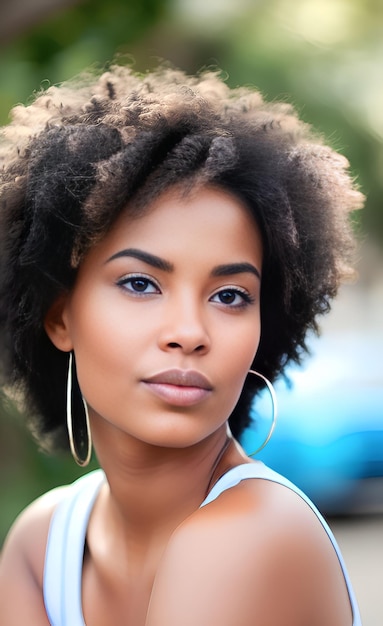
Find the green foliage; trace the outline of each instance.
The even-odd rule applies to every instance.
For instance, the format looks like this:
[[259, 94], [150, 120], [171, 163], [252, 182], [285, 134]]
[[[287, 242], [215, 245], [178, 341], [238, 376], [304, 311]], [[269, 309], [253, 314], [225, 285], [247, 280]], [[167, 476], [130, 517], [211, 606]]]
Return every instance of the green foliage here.
[[[84, 473], [84, 470], [77, 466], [69, 454], [51, 456], [37, 449], [36, 443], [26, 428], [25, 420], [13, 403], [1, 395], [0, 400], [0, 457], [1, 461], [0, 484], [0, 547], [12, 522], [24, 507], [45, 492], [59, 485], [69, 483]], [[96, 468], [98, 463], [93, 458], [86, 471]]]
[[17, 102], [25, 102], [32, 92], [53, 83], [61, 82], [75, 75], [88, 66], [96, 64], [101, 66], [109, 61], [116, 53], [129, 54], [131, 45], [145, 35], [151, 27], [166, 15], [166, 0], [106, 0], [87, 0], [66, 11], [62, 11], [28, 31], [25, 34], [3, 48], [0, 61], [0, 80], [1, 90], [0, 113], [0, 123], [6, 123], [9, 110]]

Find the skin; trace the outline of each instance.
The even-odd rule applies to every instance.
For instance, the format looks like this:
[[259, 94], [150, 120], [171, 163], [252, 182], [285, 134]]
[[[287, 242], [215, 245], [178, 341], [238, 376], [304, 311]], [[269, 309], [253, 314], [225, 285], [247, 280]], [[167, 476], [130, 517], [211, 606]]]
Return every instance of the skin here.
[[[352, 618], [346, 588], [334, 550], [315, 516], [298, 496], [279, 485], [254, 479], [242, 482], [202, 509], [198, 507], [215, 481], [228, 469], [250, 460], [228, 434], [227, 419], [237, 401], [260, 339], [260, 290], [262, 267], [262, 244], [259, 230], [244, 206], [237, 199], [217, 188], [201, 188], [184, 197], [176, 188], [159, 197], [141, 218], [133, 220], [123, 213], [105, 238], [87, 254], [72, 292], [59, 298], [52, 306], [44, 323], [51, 341], [62, 351], [74, 350], [80, 386], [88, 404], [95, 450], [107, 477], [90, 517], [83, 571], [83, 609], [86, 625], [174, 626], [351, 626]], [[48, 625], [42, 599], [43, 562], [49, 522], [55, 506], [66, 491], [61, 487], [28, 506], [10, 532], [0, 563], [0, 623], [9, 626], [31, 623], [37, 626]], [[205, 379], [204, 388], [157, 382], [168, 370], [202, 373]]]

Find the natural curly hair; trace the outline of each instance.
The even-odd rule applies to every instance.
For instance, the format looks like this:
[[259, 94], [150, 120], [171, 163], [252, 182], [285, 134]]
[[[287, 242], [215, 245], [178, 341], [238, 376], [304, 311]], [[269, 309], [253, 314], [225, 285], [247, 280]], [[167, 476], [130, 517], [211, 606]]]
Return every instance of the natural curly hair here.
[[[56, 349], [46, 335], [42, 321], [57, 295], [72, 288], [77, 270], [87, 250], [104, 236], [120, 212], [128, 207], [132, 213], [143, 212], [153, 198], [174, 184], [187, 190], [206, 183], [228, 191], [245, 203], [261, 230], [265, 249], [261, 293], [261, 340], [253, 366], [273, 381], [291, 360], [298, 362], [306, 349], [305, 338], [309, 329], [317, 331], [317, 316], [328, 311], [330, 299], [336, 294], [340, 281], [350, 273], [349, 263], [353, 240], [348, 213], [362, 204], [363, 198], [348, 175], [346, 159], [324, 145], [306, 124], [299, 121], [292, 107], [284, 103], [266, 103], [258, 92], [248, 88], [230, 89], [215, 71], [192, 77], [166, 66], [140, 76], [129, 68], [115, 64], [100, 76], [88, 73], [37, 95], [31, 105], [14, 107], [11, 122], [2, 129], [0, 148], [0, 348], [3, 383], [22, 392], [26, 407], [42, 443], [68, 446], [65, 428], [65, 390], [68, 355]], [[238, 436], [249, 422], [250, 404], [258, 384], [249, 378], [229, 421], [234, 436]]]

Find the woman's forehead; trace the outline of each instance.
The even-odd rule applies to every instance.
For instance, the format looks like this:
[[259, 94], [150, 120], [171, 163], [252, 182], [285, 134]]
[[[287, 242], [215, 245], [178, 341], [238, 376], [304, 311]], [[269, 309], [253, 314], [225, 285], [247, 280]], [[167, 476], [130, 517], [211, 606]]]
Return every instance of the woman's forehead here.
[[96, 252], [105, 258], [118, 254], [119, 250], [131, 248], [144, 250], [167, 260], [171, 255], [180, 256], [188, 254], [189, 260], [197, 257], [214, 258], [214, 252], [241, 257], [250, 256], [260, 264], [262, 256], [262, 242], [259, 230], [248, 208], [236, 197], [222, 189], [210, 187], [201, 187], [185, 195], [178, 189], [170, 189], [148, 205], [143, 213], [135, 217], [129, 207], [119, 215], [109, 232], [96, 247], [92, 256]]

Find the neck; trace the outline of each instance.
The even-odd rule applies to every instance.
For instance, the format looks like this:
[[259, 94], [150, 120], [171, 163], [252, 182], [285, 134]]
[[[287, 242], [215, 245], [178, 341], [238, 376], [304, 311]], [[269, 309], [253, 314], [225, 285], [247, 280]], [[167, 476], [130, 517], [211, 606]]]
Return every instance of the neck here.
[[177, 449], [162, 448], [131, 440], [125, 434], [101, 431], [95, 426], [92, 430], [96, 452], [101, 466], [104, 470], [108, 481], [108, 487], [103, 491], [104, 514], [113, 517], [114, 521], [128, 533], [132, 535], [158, 533], [160, 527], [173, 530], [182, 521], [198, 508], [219, 476], [230, 467], [243, 461], [226, 429], [226, 425], [201, 442], [187, 448]]
[[97, 554], [113, 554], [115, 565], [118, 561], [121, 567], [125, 567], [127, 562], [134, 580], [143, 575], [152, 581], [160, 559], [172, 533], [184, 520], [197, 510], [211, 488], [221, 475], [232, 467], [246, 461], [247, 457], [227, 432], [226, 424], [219, 430], [198, 444], [182, 449], [168, 449], [145, 445], [137, 441], [133, 442], [120, 433], [113, 434], [113, 430], [95, 427], [92, 432], [96, 451], [101, 466], [105, 471], [107, 482], [96, 501], [88, 527], [87, 540], [93, 562], [104, 562], [102, 558], [97, 560]]

